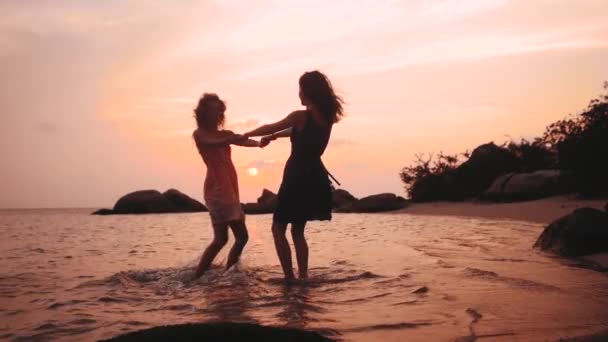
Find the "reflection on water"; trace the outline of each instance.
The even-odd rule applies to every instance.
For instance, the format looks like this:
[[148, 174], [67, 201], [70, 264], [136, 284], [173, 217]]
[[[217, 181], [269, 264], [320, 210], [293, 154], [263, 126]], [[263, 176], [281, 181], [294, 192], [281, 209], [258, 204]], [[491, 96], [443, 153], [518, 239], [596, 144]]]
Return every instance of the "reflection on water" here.
[[250, 240], [241, 262], [227, 271], [222, 267], [228, 248], [220, 254], [214, 267], [200, 279], [191, 281], [197, 259], [211, 236], [208, 217], [200, 214], [96, 217], [81, 211], [0, 211], [0, 233], [11, 238], [1, 241], [0, 306], [0, 338], [17, 340], [30, 338], [88, 340], [103, 338], [156, 325], [218, 321], [244, 322], [309, 329], [346, 340], [460, 341], [490, 336], [497, 340], [545, 340], [600, 330], [608, 324], [608, 282], [605, 274], [577, 267], [530, 249], [542, 226], [523, 222], [405, 215], [336, 215], [332, 223], [314, 223], [307, 227], [311, 259], [310, 279], [297, 284], [284, 285], [271, 237], [269, 216], [249, 216]]

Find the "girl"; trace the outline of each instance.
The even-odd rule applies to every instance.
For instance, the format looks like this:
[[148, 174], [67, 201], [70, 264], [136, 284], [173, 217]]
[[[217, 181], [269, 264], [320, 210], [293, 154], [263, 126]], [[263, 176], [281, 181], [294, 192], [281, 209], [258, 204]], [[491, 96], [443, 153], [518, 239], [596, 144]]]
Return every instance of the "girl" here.
[[245, 216], [240, 204], [238, 181], [236, 170], [231, 159], [231, 144], [250, 147], [260, 147], [259, 142], [244, 137], [227, 130], [221, 129], [225, 121], [225, 103], [215, 94], [205, 93], [199, 100], [197, 108], [194, 110], [197, 128], [193, 133], [193, 137], [199, 152], [207, 168], [207, 172], [204, 185], [204, 198], [209, 211], [214, 232], [214, 238], [203, 254], [195, 274], [195, 279], [199, 278], [210, 266], [213, 260], [226, 243], [228, 239], [228, 227], [230, 227], [236, 240], [229, 253], [226, 270], [237, 262], [248, 239], [248, 234], [245, 222]]
[[265, 125], [244, 134], [245, 137], [256, 136], [264, 136], [259, 144], [264, 147], [271, 141], [280, 137], [290, 137], [291, 145], [291, 154], [285, 166], [283, 178], [278, 195], [278, 201], [273, 217], [272, 230], [276, 249], [286, 280], [290, 281], [294, 279], [290, 246], [285, 236], [287, 225], [291, 223], [291, 232], [295, 247], [300, 280], [307, 278], [308, 264], [308, 246], [304, 234], [305, 224], [311, 220], [331, 220], [332, 192], [327, 170], [320, 159], [327, 146], [331, 133], [333, 124], [337, 123], [343, 115], [342, 99], [336, 95], [328, 78], [319, 71], [305, 72], [299, 79], [299, 95], [301, 103], [307, 109], [295, 111], [276, 123]]

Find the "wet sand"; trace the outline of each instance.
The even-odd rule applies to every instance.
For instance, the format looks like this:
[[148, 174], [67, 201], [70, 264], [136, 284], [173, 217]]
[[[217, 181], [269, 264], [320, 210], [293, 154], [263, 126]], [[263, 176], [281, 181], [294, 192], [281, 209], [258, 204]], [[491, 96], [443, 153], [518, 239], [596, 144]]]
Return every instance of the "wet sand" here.
[[577, 208], [586, 207], [591, 207], [603, 210], [608, 200], [608, 199], [578, 199], [574, 196], [557, 196], [553, 197], [532, 201], [508, 203], [495, 203], [468, 201], [462, 202], [446, 202], [416, 203], [394, 213], [404, 213], [418, 215], [452, 216], [469, 217], [477, 217], [495, 219], [506, 219], [542, 223], [548, 224], [560, 217], [570, 213]]

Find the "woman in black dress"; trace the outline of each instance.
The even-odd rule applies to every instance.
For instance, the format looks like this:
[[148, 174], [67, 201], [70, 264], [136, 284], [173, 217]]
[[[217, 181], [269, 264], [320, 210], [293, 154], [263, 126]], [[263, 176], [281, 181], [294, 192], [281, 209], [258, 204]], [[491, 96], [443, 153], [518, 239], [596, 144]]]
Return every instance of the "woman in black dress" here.
[[283, 177], [273, 218], [272, 230], [276, 249], [286, 280], [289, 281], [294, 279], [290, 246], [285, 236], [287, 225], [292, 224], [292, 236], [295, 247], [300, 280], [307, 278], [308, 264], [308, 247], [304, 234], [304, 229], [307, 221], [316, 220], [331, 220], [332, 198], [332, 191], [328, 173], [321, 159], [329, 140], [333, 124], [337, 123], [343, 115], [342, 99], [336, 95], [328, 78], [319, 71], [305, 72], [299, 79], [299, 96], [302, 104], [307, 109], [294, 111], [278, 122], [262, 126], [245, 134], [244, 137], [262, 136], [261, 147], [280, 137], [290, 137], [291, 145], [291, 154], [285, 166]]

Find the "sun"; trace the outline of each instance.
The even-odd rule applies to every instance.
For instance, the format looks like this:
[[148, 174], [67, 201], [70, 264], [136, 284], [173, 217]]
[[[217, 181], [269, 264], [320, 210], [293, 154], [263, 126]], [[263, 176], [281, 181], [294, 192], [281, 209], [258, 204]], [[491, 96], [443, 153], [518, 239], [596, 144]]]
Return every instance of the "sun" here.
[[252, 167], [247, 169], [248, 174], [252, 176], [256, 176], [258, 173], [258, 169], [254, 167]]

